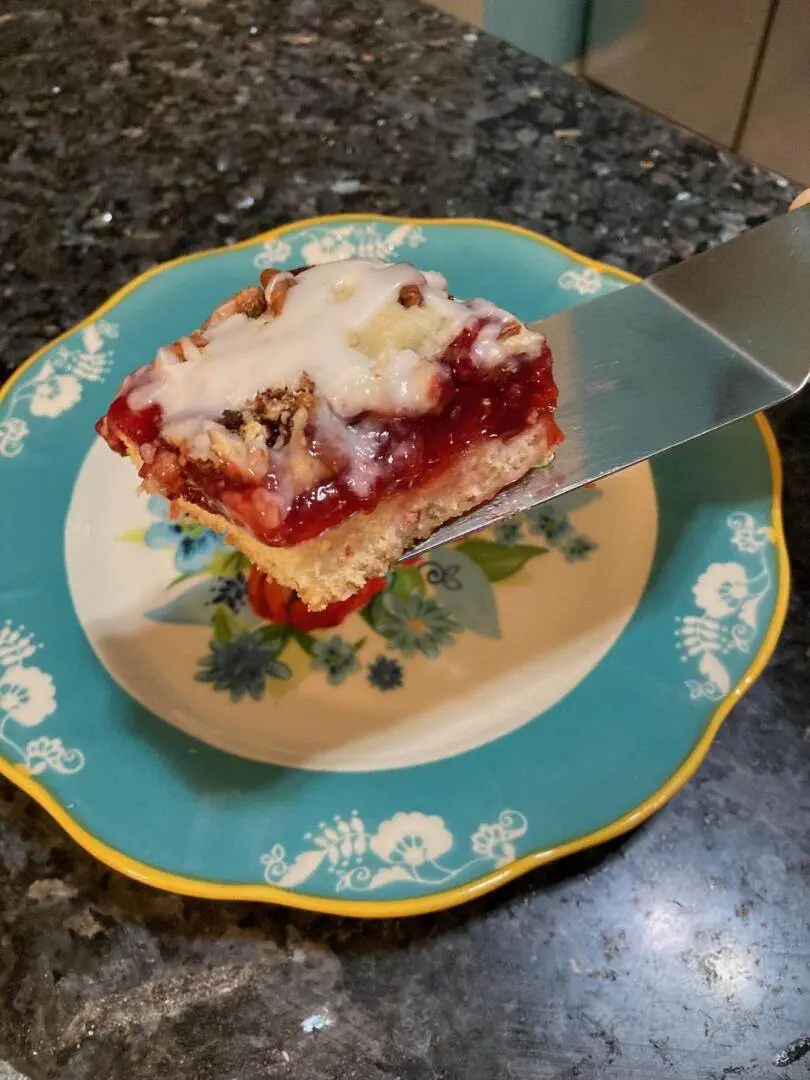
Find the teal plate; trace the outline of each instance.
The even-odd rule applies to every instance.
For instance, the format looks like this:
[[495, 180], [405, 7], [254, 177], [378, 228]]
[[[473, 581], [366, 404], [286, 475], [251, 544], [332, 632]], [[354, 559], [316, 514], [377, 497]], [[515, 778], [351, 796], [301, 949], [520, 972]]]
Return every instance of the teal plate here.
[[0, 396], [0, 477], [6, 524], [0, 543], [0, 770], [42, 804], [76, 840], [107, 864], [156, 886], [199, 896], [273, 901], [328, 912], [376, 916], [409, 914], [458, 904], [542, 863], [617, 835], [658, 809], [695, 771], [725, 715], [762, 669], [776, 642], [787, 605], [788, 567], [780, 519], [780, 467], [773, 437], [762, 417], [742, 422], [396, 571], [375, 596], [332, 628], [312, 629], [303, 612], [273, 607], [236, 552], [202, 529], [169, 521], [163, 503], [139, 496], [131, 469], [94, 438], [93, 426], [125, 374], [186, 331], [265, 266], [289, 267], [354, 255], [402, 258], [445, 273], [458, 296], [482, 295], [530, 320], [622, 287], [629, 278], [523, 230], [484, 221], [423, 221], [359, 216], [304, 221], [230, 248], [191, 256], [147, 272], [22, 368]]

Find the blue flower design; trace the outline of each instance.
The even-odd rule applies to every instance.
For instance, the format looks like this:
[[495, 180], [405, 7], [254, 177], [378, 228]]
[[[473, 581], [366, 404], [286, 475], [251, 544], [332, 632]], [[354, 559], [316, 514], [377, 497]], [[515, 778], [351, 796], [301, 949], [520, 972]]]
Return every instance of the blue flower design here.
[[210, 565], [215, 554], [225, 546], [225, 541], [219, 534], [190, 521], [172, 521], [169, 516], [169, 508], [166, 500], [159, 496], [152, 496], [149, 500], [148, 507], [151, 514], [158, 519], [147, 528], [144, 538], [146, 545], [153, 548], [175, 548], [174, 561], [177, 571], [182, 574], [191, 574], [206, 570]]
[[247, 587], [245, 575], [240, 572], [235, 577], [218, 577], [214, 579], [208, 606], [226, 605], [235, 615], [243, 608], [247, 601]]
[[577, 535], [565, 544], [561, 548], [563, 554], [567, 561], [579, 561], [585, 559], [596, 549], [597, 545], [584, 535]]
[[367, 676], [370, 685], [383, 692], [389, 691], [402, 687], [403, 683], [403, 666], [396, 660], [380, 654], [369, 666]]
[[257, 701], [264, 696], [267, 678], [288, 680], [292, 673], [288, 665], [277, 658], [281, 642], [275, 645], [269, 644], [264, 640], [260, 630], [249, 633], [240, 633], [228, 641], [211, 641], [208, 654], [199, 661], [196, 681], [210, 683], [216, 691], [227, 691], [234, 703], [247, 695]]
[[523, 523], [519, 518], [513, 518], [500, 522], [493, 527], [493, 534], [494, 538], [497, 542], [506, 546], [513, 546], [518, 543], [522, 535]]
[[315, 670], [322, 670], [326, 672], [328, 682], [333, 685], [339, 685], [352, 673], [359, 668], [355, 647], [346, 642], [338, 635], [334, 635], [326, 641], [316, 641], [312, 647], [312, 665]]
[[526, 511], [525, 516], [531, 533], [544, 535], [549, 542], [561, 541], [573, 528], [567, 519], [557, 517], [547, 511], [541, 506]]
[[462, 628], [453, 616], [434, 599], [422, 597], [417, 592], [404, 600], [392, 593], [386, 592], [378, 595], [372, 610], [374, 628], [387, 640], [390, 647], [409, 657], [419, 652], [430, 658], [435, 658], [443, 647], [453, 643], [454, 637]]

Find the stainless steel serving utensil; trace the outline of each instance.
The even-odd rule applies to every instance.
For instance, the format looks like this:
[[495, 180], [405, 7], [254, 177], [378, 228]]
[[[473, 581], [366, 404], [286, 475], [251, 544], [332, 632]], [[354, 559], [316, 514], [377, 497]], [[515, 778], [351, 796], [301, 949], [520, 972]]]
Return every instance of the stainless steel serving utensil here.
[[441, 527], [402, 557], [409, 557], [480, 529], [793, 396], [807, 383], [810, 372], [810, 206], [806, 206], [624, 289], [541, 320], [531, 327], [547, 335], [560, 394], [557, 420], [566, 437], [549, 468], [535, 470], [485, 504]]

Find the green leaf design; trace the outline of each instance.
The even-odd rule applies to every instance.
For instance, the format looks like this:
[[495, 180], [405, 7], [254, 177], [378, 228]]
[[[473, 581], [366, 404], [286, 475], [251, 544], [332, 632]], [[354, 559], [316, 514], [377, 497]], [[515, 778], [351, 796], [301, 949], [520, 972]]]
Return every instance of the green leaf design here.
[[[298, 687], [305, 678], [311, 674], [311, 659], [302, 649], [294, 637], [290, 636], [282, 639], [284, 643], [282, 646], [284, 659], [275, 661], [280, 668], [286, 669], [289, 673], [283, 677], [276, 676], [268, 679], [266, 685], [267, 696], [279, 702]], [[288, 630], [285, 626], [279, 629]]]
[[291, 628], [285, 625], [275, 624], [263, 625], [257, 632], [263, 643], [271, 647], [276, 654], [280, 653], [288, 641], [294, 633]]
[[291, 635], [298, 644], [308, 655], [312, 655], [313, 648], [317, 640], [313, 635], [301, 630], [291, 628]]
[[[501, 636], [497, 607], [491, 583], [487, 575], [479, 565], [457, 548], [443, 547], [431, 552], [427, 565], [428, 580], [432, 583], [445, 608], [453, 615], [462, 626], [482, 636], [497, 639]], [[437, 570], [444, 571], [439, 573], [431, 572]]]
[[210, 626], [212, 614], [212, 593], [215, 582], [204, 578], [202, 581], [178, 593], [166, 604], [146, 612], [146, 618], [161, 622], [178, 625], [193, 625]]
[[228, 573], [228, 568], [231, 553], [227, 551], [218, 551], [213, 557], [206, 571], [211, 577], [224, 577], [235, 576]]
[[420, 571], [414, 567], [398, 566], [389, 572], [387, 589], [402, 599], [406, 599], [414, 592], [424, 595], [426, 587]]
[[217, 605], [214, 610], [211, 620], [214, 639], [218, 642], [223, 643], [231, 641], [238, 626], [234, 617], [228, 608], [223, 605]]
[[384, 606], [384, 598], [389, 593], [387, 589], [375, 596], [370, 603], [365, 606], [360, 613], [362, 617], [375, 632], [385, 636], [390, 624], [391, 618], [389, 613]]
[[274, 668], [269, 674], [270, 681], [278, 680], [284, 683], [291, 681], [293, 673], [289, 665], [280, 660], [275, 660]]
[[146, 528], [137, 528], [129, 531], [118, 537], [119, 541], [127, 543], [143, 544], [145, 541]]
[[462, 542], [454, 549], [463, 553], [481, 568], [491, 582], [501, 581], [515, 574], [532, 559], [548, 552], [547, 548], [522, 544], [508, 546], [476, 539]]
[[250, 561], [239, 551], [228, 549], [216, 552], [208, 568], [207, 572], [213, 577], [235, 578], [241, 573], [246, 574], [250, 568]]
[[187, 573], [181, 573], [170, 581], [166, 587], [167, 591], [188, 580], [198, 575], [196, 572], [189, 572]]

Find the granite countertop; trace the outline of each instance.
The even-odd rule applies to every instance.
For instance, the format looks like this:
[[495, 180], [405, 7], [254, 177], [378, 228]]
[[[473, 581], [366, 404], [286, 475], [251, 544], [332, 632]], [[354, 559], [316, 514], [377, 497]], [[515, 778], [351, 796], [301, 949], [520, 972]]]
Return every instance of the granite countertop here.
[[[775, 416], [786, 472], [786, 523], [796, 582], [787, 626], [773, 662], [725, 725], [696, 779], [647, 825], [623, 841], [540, 871], [460, 910], [407, 921], [361, 923], [244, 904], [214, 904], [157, 893], [96, 865], [21, 793], [0, 784], [0, 1079], [253, 1080], [271, 1077], [377, 1080], [551, 1080], [557, 1078], [712, 1080], [799, 1080], [810, 1075], [810, 830], [810, 616], [810, 427], [807, 398]], [[139, 270], [184, 252], [239, 239], [293, 218], [342, 210], [494, 217], [530, 226], [590, 255], [644, 274], [734, 234], [786, 208], [792, 186], [630, 105], [409, 0], [237, 0], [130, 0], [122, 5], [86, 0], [6, 0], [0, 15], [0, 86], [4, 101], [0, 143], [0, 373], [6, 374], [33, 349], [80, 318]]]

